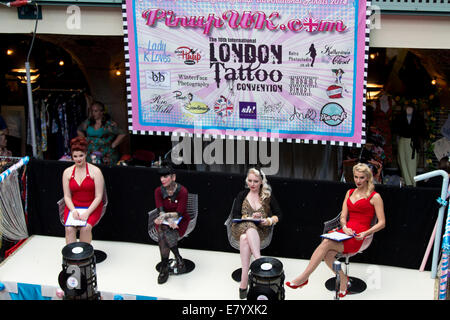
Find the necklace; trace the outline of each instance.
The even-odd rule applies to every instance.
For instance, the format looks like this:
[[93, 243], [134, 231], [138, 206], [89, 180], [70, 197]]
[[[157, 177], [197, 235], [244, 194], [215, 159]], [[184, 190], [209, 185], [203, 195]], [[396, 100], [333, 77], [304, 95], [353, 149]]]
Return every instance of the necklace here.
[[174, 192], [176, 189], [177, 184], [175, 183], [173, 183], [169, 185], [166, 189], [166, 190], [170, 197], [171, 196], [172, 196]]
[[360, 200], [361, 199], [366, 198], [366, 191], [359, 191], [359, 189], [358, 189], [352, 194], [355, 196], [356, 200]]

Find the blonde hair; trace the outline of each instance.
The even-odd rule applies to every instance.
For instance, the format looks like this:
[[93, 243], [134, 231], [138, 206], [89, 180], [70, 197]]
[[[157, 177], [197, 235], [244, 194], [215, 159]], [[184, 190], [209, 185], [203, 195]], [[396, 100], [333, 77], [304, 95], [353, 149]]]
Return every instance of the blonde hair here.
[[262, 170], [254, 168], [250, 168], [247, 173], [246, 182], [246, 187], [248, 187], [248, 178], [249, 174], [253, 174], [259, 178], [260, 180], [261, 178], [262, 184], [259, 192], [259, 196], [261, 200], [261, 201], [266, 199], [270, 197], [271, 195], [271, 188], [266, 177], [266, 176]]
[[367, 192], [366, 197], [369, 197], [372, 192], [374, 191], [375, 187], [373, 180], [373, 175], [372, 171], [368, 165], [364, 163], [357, 163], [353, 168], [353, 173], [355, 173], [355, 171], [362, 173], [365, 175], [368, 181], [368, 188]]

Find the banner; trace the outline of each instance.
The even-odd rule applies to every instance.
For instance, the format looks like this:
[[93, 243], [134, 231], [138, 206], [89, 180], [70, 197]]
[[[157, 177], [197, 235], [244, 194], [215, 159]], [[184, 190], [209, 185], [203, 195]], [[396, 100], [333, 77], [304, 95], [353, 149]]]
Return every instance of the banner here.
[[364, 126], [366, 75], [368, 43], [367, 4], [364, 0], [125, 0], [123, 7], [124, 30], [127, 71], [129, 127], [130, 133], [147, 134], [210, 135], [223, 138], [242, 137], [253, 137], [302, 142], [319, 141], [342, 145], [359, 145], [365, 142]]

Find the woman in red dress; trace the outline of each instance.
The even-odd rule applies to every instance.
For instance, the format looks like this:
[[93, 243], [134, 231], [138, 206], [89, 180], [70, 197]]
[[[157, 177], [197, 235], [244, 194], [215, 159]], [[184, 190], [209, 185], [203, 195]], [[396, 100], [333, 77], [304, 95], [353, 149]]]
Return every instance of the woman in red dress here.
[[[88, 144], [85, 138], [78, 137], [71, 140], [71, 150], [72, 158], [75, 164], [64, 170], [62, 180], [65, 204], [64, 219], [65, 223], [71, 210], [74, 219], [87, 221], [87, 225], [83, 227], [65, 226], [65, 232], [66, 244], [72, 243], [77, 241], [77, 230], [80, 230], [80, 241], [88, 243], [92, 242], [92, 229], [101, 217], [103, 207], [104, 179], [100, 169], [93, 165], [86, 162], [87, 148]], [[76, 208], [85, 208], [84, 212], [79, 212]]]
[[[336, 253], [353, 253], [358, 251], [363, 243], [364, 238], [384, 228], [385, 226], [385, 218], [383, 201], [380, 195], [374, 191], [373, 177], [371, 169], [365, 164], [358, 163], [353, 168], [354, 180], [357, 188], [347, 191], [342, 207], [340, 221], [342, 228], [337, 231], [350, 235], [354, 235], [354, 237], [340, 242], [328, 239], [324, 239], [314, 252], [307, 267], [300, 275], [290, 282], [286, 282], [286, 285], [294, 289], [300, 288], [307, 284], [310, 274], [315, 270], [323, 259], [332, 271]], [[341, 279], [339, 296], [344, 297], [347, 293], [347, 282], [349, 281], [341, 269], [340, 279]], [[375, 225], [371, 226], [371, 222], [376, 214], [377, 222]]]

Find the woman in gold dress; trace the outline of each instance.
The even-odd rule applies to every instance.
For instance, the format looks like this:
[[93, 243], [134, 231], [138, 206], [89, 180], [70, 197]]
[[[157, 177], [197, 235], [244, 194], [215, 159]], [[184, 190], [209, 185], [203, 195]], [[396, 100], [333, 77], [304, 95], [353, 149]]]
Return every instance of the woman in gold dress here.
[[260, 259], [260, 247], [261, 241], [269, 235], [271, 226], [279, 221], [281, 214], [280, 208], [272, 193], [271, 188], [268, 183], [265, 175], [262, 171], [255, 168], [250, 168], [247, 174], [246, 181], [247, 188], [239, 193], [236, 197], [233, 212], [233, 219], [260, 219], [259, 223], [247, 221], [232, 224], [232, 235], [240, 244], [240, 254], [242, 266], [242, 273], [239, 291], [240, 298], [245, 299], [247, 295], [248, 281], [248, 276], [251, 254], [256, 259]]

